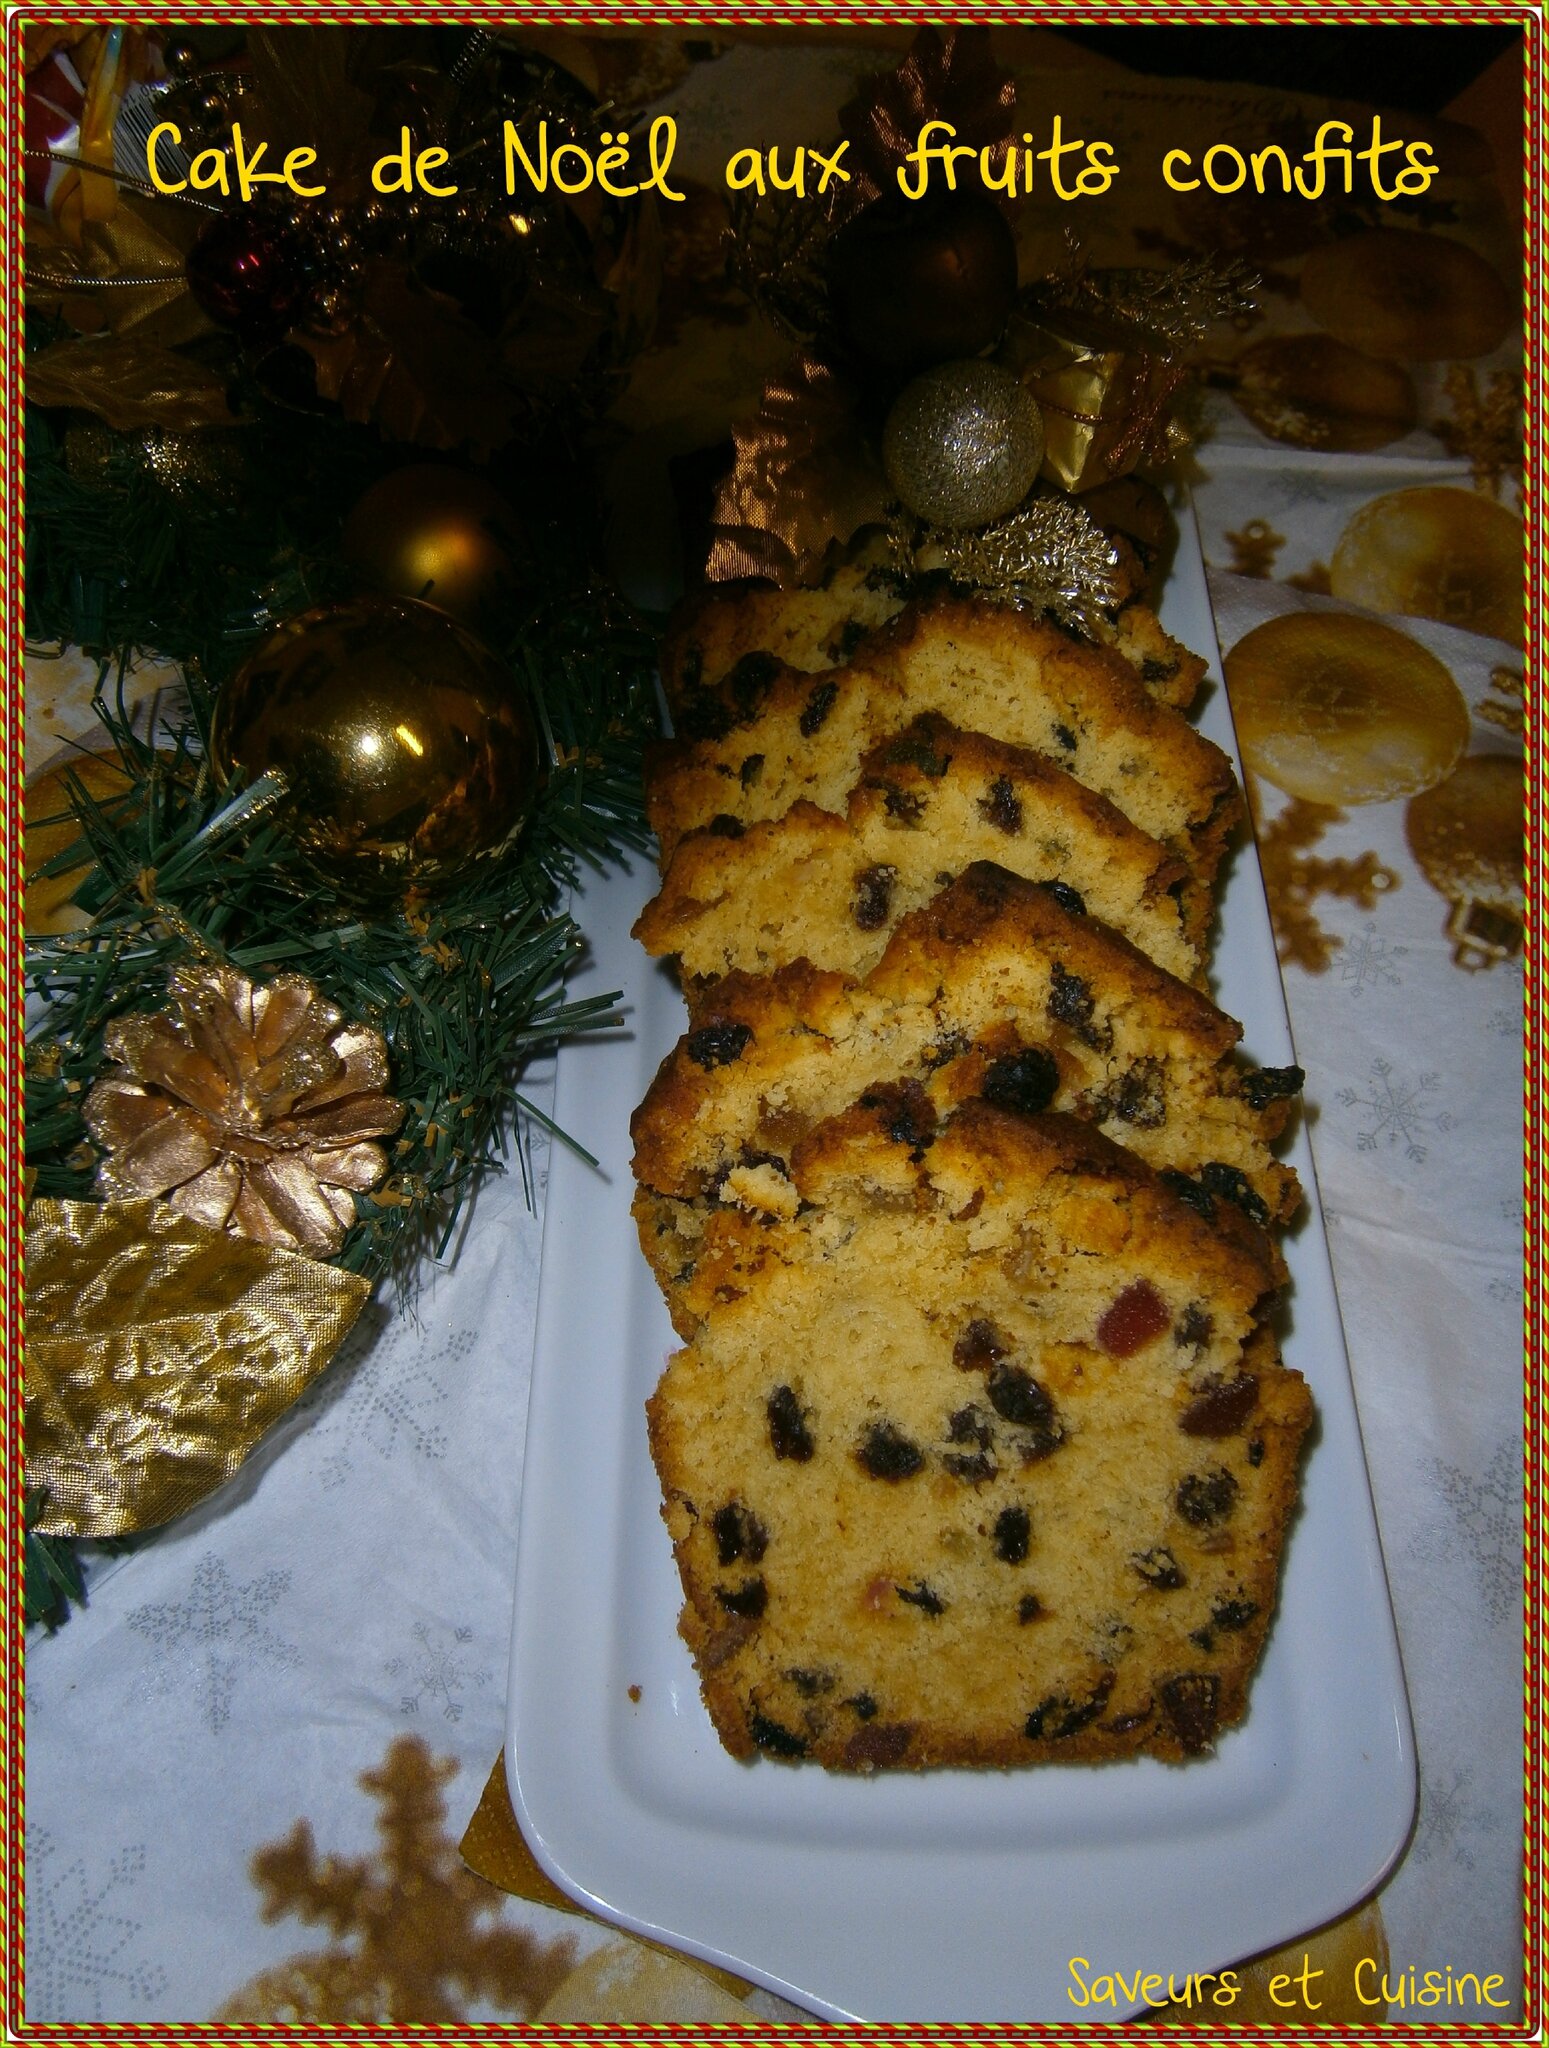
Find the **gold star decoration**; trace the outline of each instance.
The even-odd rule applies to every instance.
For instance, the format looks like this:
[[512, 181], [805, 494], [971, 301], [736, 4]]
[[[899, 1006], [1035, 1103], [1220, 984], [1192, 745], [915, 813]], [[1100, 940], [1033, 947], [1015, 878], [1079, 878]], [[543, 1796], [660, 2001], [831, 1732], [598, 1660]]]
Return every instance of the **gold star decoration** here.
[[1262, 823], [1260, 796], [1255, 777], [1244, 777], [1257, 836], [1262, 872], [1281, 964], [1295, 964], [1310, 973], [1326, 972], [1343, 939], [1323, 929], [1312, 906], [1321, 895], [1352, 901], [1365, 911], [1374, 908], [1378, 898], [1399, 886], [1400, 877], [1369, 851], [1353, 858], [1315, 856], [1312, 851], [1327, 829], [1344, 821], [1345, 811], [1293, 797], [1269, 824]]
[[1475, 489], [1497, 499], [1506, 473], [1519, 473], [1523, 455], [1520, 378], [1506, 370], [1489, 371], [1484, 392], [1480, 392], [1476, 370], [1471, 364], [1453, 363], [1447, 372], [1443, 387], [1452, 409], [1451, 417], [1434, 421], [1432, 430], [1451, 454], [1469, 460]]
[[502, 1894], [465, 1866], [447, 1829], [443, 1788], [458, 1772], [454, 1761], [434, 1758], [418, 1737], [395, 1739], [380, 1767], [362, 1773], [357, 1782], [379, 1804], [377, 1857], [318, 1856], [310, 1824], [299, 1819], [287, 1838], [258, 1849], [251, 1866], [266, 1923], [289, 1916], [327, 1929], [334, 1939], [327, 1948], [297, 1955], [255, 1977], [228, 1999], [215, 2017], [224, 2022], [326, 2022], [332, 2025], [442, 2025], [467, 2019], [467, 2003], [477, 2000], [526, 2017], [542, 2005], [575, 1964], [575, 1944], [568, 1936], [545, 1942], [522, 1927], [489, 1924], [503, 1912]]

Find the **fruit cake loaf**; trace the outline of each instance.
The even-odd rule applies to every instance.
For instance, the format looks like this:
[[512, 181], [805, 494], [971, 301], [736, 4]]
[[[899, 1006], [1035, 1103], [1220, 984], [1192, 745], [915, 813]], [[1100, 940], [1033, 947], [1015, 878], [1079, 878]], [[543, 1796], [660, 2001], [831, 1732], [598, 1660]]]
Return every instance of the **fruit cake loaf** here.
[[[886, 534], [868, 532], [819, 587], [785, 590], [758, 581], [711, 585], [680, 606], [663, 641], [661, 668], [667, 699], [676, 716], [683, 714], [748, 656], [769, 655], [791, 669], [814, 672], [846, 663], [866, 634], [893, 618], [909, 602], [910, 587], [896, 572]], [[1116, 601], [1099, 622], [1099, 638], [1128, 662], [1157, 701], [1186, 710], [1193, 702], [1206, 664], [1169, 635], [1145, 599], [1146, 565], [1127, 541], [1114, 536], [1119, 560]]]
[[893, 927], [976, 859], [993, 859], [1031, 880], [1057, 880], [1077, 890], [1088, 908], [1182, 980], [1201, 976], [1210, 910], [1209, 896], [1159, 844], [1045, 757], [925, 719], [875, 750], [864, 762], [842, 817], [802, 801], [776, 820], [697, 831], [681, 841], [633, 930], [651, 954], [678, 956], [684, 976], [702, 980], [737, 969], [762, 974], [802, 958], [819, 967], [863, 975], [880, 959]]
[[890, 1134], [888, 1112], [860, 1108], [813, 1131], [792, 1160], [801, 1212], [775, 1221], [725, 1209], [713, 1219], [694, 1285], [704, 1315], [648, 1403], [650, 1439], [686, 1600], [681, 1621], [720, 1740], [735, 1757], [810, 1758], [842, 1771], [1198, 1755], [1241, 1716], [1269, 1621], [1311, 1403], [1303, 1381], [1282, 1366], [1264, 1317], [1273, 1274], [1264, 1236], [1231, 1210], [1208, 1223], [1139, 1161], [1072, 1117], [1020, 1117], [978, 1102], [966, 1104], [927, 1148]]
[[800, 798], [837, 810], [866, 749], [923, 713], [939, 714], [961, 729], [1042, 751], [1182, 857], [1207, 885], [1243, 812], [1236, 779], [1228, 757], [1176, 712], [1151, 701], [1122, 660], [1103, 650], [1072, 641], [1049, 624], [981, 603], [947, 600], [912, 607], [887, 628], [864, 641], [846, 667], [807, 677], [764, 656], [751, 657], [681, 723], [679, 738], [652, 747], [646, 773], [648, 812], [666, 860], [684, 833], [724, 815], [747, 823], [779, 815]]
[[1199, 991], [1170, 976], [1086, 911], [1067, 887], [1032, 883], [982, 861], [900, 922], [879, 962], [862, 980], [796, 963], [767, 976], [728, 975], [715, 984], [695, 1024], [664, 1061], [631, 1124], [636, 1178], [659, 1193], [683, 1197], [711, 1194], [757, 1207], [770, 1196], [769, 1166], [778, 1169], [777, 1202], [792, 1148], [814, 1124], [839, 1113], [875, 1083], [917, 1085], [937, 1116], [974, 1094], [1026, 1111], [1057, 1110], [1077, 1114], [1179, 1181], [1199, 1207], [1231, 1199], [1262, 1223], [1287, 1220], [1301, 1200], [1296, 1175], [1269, 1150], [1285, 1126], [1302, 1077], [1298, 1069], [1253, 1069], [1233, 1055], [1242, 1029]]

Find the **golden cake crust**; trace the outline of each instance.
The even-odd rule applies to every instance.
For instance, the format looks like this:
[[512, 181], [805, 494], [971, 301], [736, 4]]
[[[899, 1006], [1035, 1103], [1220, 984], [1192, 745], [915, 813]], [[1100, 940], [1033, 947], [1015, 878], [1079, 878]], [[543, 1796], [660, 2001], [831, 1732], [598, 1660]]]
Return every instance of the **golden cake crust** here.
[[1057, 880], [1077, 890], [1089, 907], [1181, 980], [1202, 976], [1211, 905], [1208, 892], [1162, 847], [1047, 757], [960, 731], [927, 717], [867, 754], [840, 816], [802, 801], [773, 821], [698, 830], [678, 843], [658, 893], [642, 912], [634, 933], [653, 955], [677, 954], [686, 977], [715, 977], [735, 969], [765, 973], [797, 959], [858, 975], [877, 963], [900, 916], [927, 901], [974, 860], [992, 859], [1033, 881]]
[[[797, 961], [767, 976], [730, 973], [709, 990], [694, 1023], [663, 1063], [632, 1121], [635, 1175], [645, 1186], [676, 1197], [719, 1193], [737, 1169], [772, 1164], [785, 1172], [795, 1142], [874, 1083], [917, 1083], [937, 1114], [983, 1092], [1029, 1109], [1055, 1108], [1084, 1117], [1158, 1167], [1197, 1176], [1209, 1165], [1215, 1186], [1231, 1188], [1265, 1220], [1286, 1220], [1300, 1199], [1296, 1177], [1268, 1149], [1284, 1128], [1301, 1077], [1293, 1070], [1258, 1075], [1231, 1056], [1241, 1028], [1197, 990], [1169, 976], [1123, 938], [1050, 891], [989, 863], [976, 863], [921, 909], [902, 919], [877, 965], [861, 980]], [[758, 1189], [732, 1187], [727, 1199], [752, 1199]]]

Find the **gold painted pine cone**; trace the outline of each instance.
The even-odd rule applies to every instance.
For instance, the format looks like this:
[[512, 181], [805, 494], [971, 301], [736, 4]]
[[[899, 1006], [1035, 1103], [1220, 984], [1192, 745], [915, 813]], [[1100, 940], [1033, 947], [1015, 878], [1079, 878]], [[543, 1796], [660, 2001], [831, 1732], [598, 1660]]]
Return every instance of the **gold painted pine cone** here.
[[356, 1214], [354, 1196], [380, 1183], [389, 1167], [380, 1139], [399, 1130], [406, 1107], [388, 1094], [387, 1045], [379, 1032], [351, 1023], [304, 978], [287, 974], [260, 988], [226, 967], [179, 970], [170, 980], [167, 1013], [127, 1015], [108, 1026], [104, 1055], [119, 1068], [92, 1087], [83, 1111], [88, 1131], [105, 1152], [97, 1172], [97, 1189], [109, 1200], [163, 1195], [177, 1212], [213, 1227], [324, 1258], [337, 1253]]

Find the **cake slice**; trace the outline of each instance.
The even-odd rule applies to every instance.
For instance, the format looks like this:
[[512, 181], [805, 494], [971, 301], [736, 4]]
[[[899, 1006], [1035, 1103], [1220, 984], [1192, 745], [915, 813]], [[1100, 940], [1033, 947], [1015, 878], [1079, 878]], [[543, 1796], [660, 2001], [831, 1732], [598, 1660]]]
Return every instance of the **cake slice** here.
[[650, 1440], [685, 1596], [681, 1622], [719, 1738], [735, 1757], [809, 1758], [840, 1771], [1199, 1755], [1241, 1717], [1271, 1614], [1311, 1401], [1303, 1381], [1282, 1366], [1264, 1318], [1276, 1271], [1264, 1235], [1228, 1207], [1209, 1223], [1138, 1160], [1070, 1116], [1023, 1117], [972, 1101], [929, 1143], [898, 1129], [887, 1108], [858, 1108], [811, 1131], [790, 1162], [802, 1207], [787, 1219], [718, 1210], [684, 1284], [690, 1342], [672, 1358], [648, 1407]]
[[648, 811], [665, 861], [685, 833], [724, 815], [745, 823], [778, 816], [800, 799], [838, 809], [865, 752], [924, 712], [939, 715], [960, 729], [1043, 752], [1175, 853], [1208, 887], [1243, 809], [1228, 757], [1176, 712], [1151, 700], [1122, 659], [1070, 638], [1046, 622], [983, 603], [950, 599], [912, 606], [889, 626], [861, 641], [846, 666], [809, 677], [767, 655], [751, 655], [679, 717], [677, 738], [652, 747], [646, 773]]
[[878, 1085], [920, 1091], [922, 1113], [936, 1118], [975, 1094], [1025, 1111], [1068, 1110], [1164, 1171], [1202, 1211], [1230, 1199], [1261, 1224], [1288, 1219], [1301, 1199], [1296, 1176], [1269, 1149], [1283, 1131], [1302, 1078], [1300, 1069], [1252, 1069], [1233, 1054], [1242, 1029], [1199, 991], [1169, 975], [1097, 919], [1067, 887], [1031, 883], [982, 861], [900, 922], [880, 960], [862, 980], [798, 962], [767, 976], [728, 974], [709, 992], [694, 1025], [664, 1061], [631, 1124], [636, 1178], [661, 1194], [780, 1207], [789, 1199], [788, 1164], [793, 1148], [811, 1129]]
[[802, 800], [778, 818], [744, 827], [733, 819], [686, 836], [669, 861], [660, 890], [640, 915], [634, 933], [653, 955], [678, 955], [683, 975], [700, 980], [738, 970], [763, 974], [797, 960], [859, 976], [877, 964], [900, 917], [924, 904], [974, 860], [991, 859], [1031, 881], [1058, 881], [1078, 892], [1087, 908], [1179, 979], [1201, 976], [1211, 909], [1209, 895], [1166, 850], [1044, 755], [958, 731], [927, 717], [864, 757], [841, 816]]
[[[679, 606], [664, 640], [661, 668], [667, 699], [676, 716], [688, 711], [702, 693], [711, 691], [746, 657], [766, 654], [791, 669], [814, 672], [847, 663], [864, 636], [894, 617], [909, 602], [911, 586], [896, 572], [886, 534], [869, 529], [839, 561], [821, 586], [788, 589], [753, 581], [710, 585]], [[1156, 700], [1185, 710], [1194, 702], [1206, 664], [1169, 635], [1145, 599], [1147, 564], [1125, 537], [1114, 535], [1119, 559], [1116, 602], [1099, 626], [1101, 640], [1124, 659]]]

